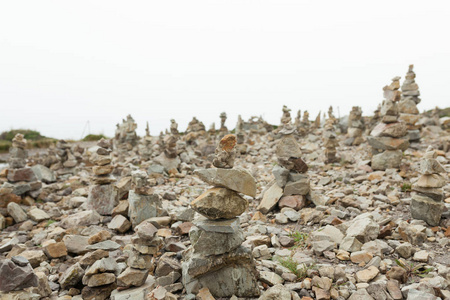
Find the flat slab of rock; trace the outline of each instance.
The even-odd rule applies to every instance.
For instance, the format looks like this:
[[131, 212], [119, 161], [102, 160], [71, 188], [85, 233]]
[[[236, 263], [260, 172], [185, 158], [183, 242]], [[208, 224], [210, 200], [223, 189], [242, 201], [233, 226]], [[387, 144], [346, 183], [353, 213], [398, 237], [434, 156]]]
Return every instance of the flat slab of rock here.
[[273, 185], [265, 191], [261, 202], [257, 208], [257, 210], [264, 214], [265, 214], [272, 210], [277, 204], [279, 200], [283, 195], [283, 189], [276, 184], [278, 183], [273, 183]]
[[243, 169], [209, 169], [203, 169], [197, 170], [193, 173], [201, 179], [211, 185], [228, 188], [234, 191], [239, 192], [252, 197], [256, 197], [256, 184], [255, 180], [251, 174], [247, 171]]
[[190, 204], [192, 208], [196, 211], [209, 219], [230, 219], [240, 215], [248, 208], [248, 202], [237, 193], [231, 190], [224, 188], [213, 188], [208, 190], [193, 201]]

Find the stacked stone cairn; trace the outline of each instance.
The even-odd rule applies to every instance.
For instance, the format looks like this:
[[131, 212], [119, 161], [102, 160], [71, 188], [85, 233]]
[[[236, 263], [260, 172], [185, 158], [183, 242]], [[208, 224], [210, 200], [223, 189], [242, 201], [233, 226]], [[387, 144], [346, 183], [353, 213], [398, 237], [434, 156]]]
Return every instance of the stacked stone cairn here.
[[[58, 166], [61, 168], [65, 168], [69, 169], [73, 168], [78, 165], [78, 161], [77, 159], [72, 152], [70, 144], [68, 143], [64, 140], [59, 140], [56, 145], [57, 151], [57, 153], [60, 159], [62, 166]], [[62, 171], [60, 171], [60, 173], [65, 173]]]
[[150, 272], [153, 273], [155, 266], [155, 258], [157, 254], [163, 246], [163, 238], [156, 236], [157, 229], [150, 221], [144, 221], [134, 228], [135, 232], [131, 239], [133, 244], [129, 244], [124, 247], [124, 252], [128, 255], [127, 264], [127, 268], [118, 276], [117, 285], [122, 288], [126, 288], [142, 286], [145, 282]]
[[245, 170], [234, 168], [236, 137], [232, 135], [226, 135], [221, 140], [217, 148], [216, 156], [213, 162], [215, 168], [195, 170], [196, 175], [209, 184], [214, 186], [191, 202], [191, 208], [203, 216], [195, 219], [194, 224], [189, 233], [191, 245], [183, 254], [182, 271], [182, 280], [188, 294], [195, 294], [201, 289], [207, 287], [214, 297], [230, 297], [234, 295], [240, 297], [255, 297], [260, 294], [254, 260], [250, 250], [242, 246], [244, 237], [240, 224], [239, 216], [248, 208], [248, 202], [239, 193], [254, 197], [256, 193], [256, 186], [254, 178]]
[[298, 132], [300, 136], [304, 136], [308, 134], [309, 132], [310, 126], [309, 115], [308, 111], [304, 111], [302, 121], [299, 129]]
[[401, 88], [402, 92], [402, 98], [398, 105], [400, 115], [399, 119], [406, 123], [408, 129], [409, 137], [409, 141], [416, 141], [420, 139], [420, 125], [416, 125], [420, 118], [419, 113], [417, 106], [421, 101], [419, 97], [420, 93], [418, 85], [415, 81], [416, 75], [413, 70], [414, 65], [410, 65], [404, 81]]
[[18, 134], [13, 138], [9, 153], [10, 155], [8, 161], [10, 169], [8, 169], [7, 178], [9, 182], [19, 182], [23, 181], [28, 182], [35, 181], [36, 177], [32, 169], [26, 166], [26, 161], [28, 157], [28, 152], [26, 149], [27, 145], [27, 141], [22, 134]]
[[114, 147], [122, 151], [129, 151], [138, 143], [138, 138], [136, 133], [137, 125], [131, 115], [128, 115], [126, 120], [122, 120], [122, 124], [116, 124], [117, 128], [115, 134]]
[[226, 135], [228, 134], [228, 129], [225, 124], [226, 120], [227, 120], [227, 116], [226, 112], [222, 112], [220, 115], [221, 122], [221, 126], [219, 130], [219, 137], [221, 138]]
[[357, 146], [361, 144], [363, 141], [363, 137], [362, 137], [364, 129], [365, 129], [364, 122], [362, 118], [362, 111], [360, 107], [356, 106], [354, 106], [351, 111], [349, 115], [348, 122], [348, 131], [347, 133], [348, 137], [345, 141], [345, 144], [350, 146], [351, 145]]
[[[195, 117], [193, 117], [193, 118], [188, 124], [186, 131], [187, 134], [184, 136], [184, 140], [189, 144], [193, 144], [200, 136], [205, 135], [206, 131], [205, 125]], [[214, 126], [214, 130], [209, 130], [210, 134], [215, 134], [215, 124]]]
[[281, 122], [279, 128], [279, 130], [282, 130], [284, 128], [291, 128], [292, 126], [291, 122], [292, 120], [290, 113], [291, 109], [290, 109], [285, 105], [283, 105], [282, 111], [283, 113], [281, 118]]
[[111, 215], [115, 206], [118, 204], [117, 194], [117, 190], [114, 185], [115, 178], [110, 175], [115, 170], [111, 162], [111, 142], [105, 139], [101, 139], [97, 144], [98, 147], [95, 153], [92, 154], [90, 160], [94, 165], [92, 169], [94, 174], [91, 178], [91, 184], [87, 201], [87, 206], [89, 209], [93, 209], [102, 215]]
[[334, 123], [332, 119], [327, 119], [326, 123], [325, 123], [323, 136], [324, 140], [325, 154], [325, 162], [328, 164], [334, 163], [338, 161], [338, 159], [336, 155], [336, 148], [339, 144], [338, 145], [337, 137], [333, 123]]
[[300, 131], [301, 125], [301, 110], [299, 110], [298, 109], [297, 114], [295, 118], [294, 125], [298, 133]]
[[238, 116], [238, 121], [235, 128], [235, 131], [237, 139], [237, 143], [236, 148], [238, 153], [243, 154], [245, 154], [247, 151], [247, 144], [243, 143], [245, 142], [245, 138], [244, 123], [242, 119], [241, 115]]
[[382, 119], [380, 123], [372, 130], [371, 135], [367, 139], [373, 150], [372, 163], [372, 169], [377, 170], [385, 170], [389, 168], [399, 168], [402, 160], [402, 152], [408, 148], [409, 144], [409, 139], [407, 135], [407, 128], [404, 122], [398, 120], [399, 115], [397, 102], [401, 99], [400, 85], [399, 81], [401, 77], [394, 77], [390, 85], [383, 88], [385, 100], [384, 101], [380, 112]]
[[159, 195], [155, 194], [152, 189], [149, 185], [148, 180], [148, 176], [147, 172], [140, 170], [136, 170], [131, 173], [132, 182], [135, 188], [129, 191], [128, 200], [129, 204], [128, 211], [128, 215], [130, 219], [133, 229], [137, 226], [142, 222], [150, 218], [164, 216], [164, 212], [162, 208], [162, 203]]
[[116, 277], [120, 271], [120, 268], [116, 261], [111, 257], [107, 257], [96, 261], [90, 266], [86, 270], [82, 278], [82, 282], [85, 286], [82, 291], [81, 295], [83, 299], [104, 299], [108, 298], [112, 291], [117, 288]]
[[446, 185], [446, 179], [439, 173], [446, 173], [445, 169], [442, 166], [436, 159], [437, 155], [436, 151], [431, 147], [429, 147], [420, 163], [419, 171], [421, 174], [417, 181], [412, 186], [413, 193], [410, 208], [411, 214], [414, 219], [423, 220], [431, 226], [438, 226], [445, 207], [443, 200], [444, 196], [442, 187]]
[[294, 129], [280, 131], [281, 137], [276, 147], [276, 153], [278, 160], [278, 164], [274, 166], [272, 172], [276, 181], [271, 183], [264, 193], [262, 200], [257, 208], [261, 213], [265, 214], [275, 208], [277, 204], [281, 207], [290, 207], [298, 210], [302, 208], [306, 205], [306, 198], [310, 191], [310, 182], [309, 177], [305, 174], [309, 168], [301, 158], [302, 153], [298, 144], [294, 136]]

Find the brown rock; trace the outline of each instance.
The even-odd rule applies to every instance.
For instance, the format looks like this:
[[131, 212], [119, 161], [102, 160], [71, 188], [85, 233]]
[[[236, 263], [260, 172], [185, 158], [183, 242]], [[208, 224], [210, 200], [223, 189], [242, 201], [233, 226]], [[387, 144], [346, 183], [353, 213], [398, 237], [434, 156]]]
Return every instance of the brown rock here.
[[104, 241], [110, 239], [112, 236], [110, 232], [105, 230], [103, 230], [89, 237], [88, 242], [90, 245]]
[[183, 222], [177, 227], [177, 231], [180, 235], [184, 235], [188, 234], [190, 230], [193, 225], [193, 223], [189, 222]]
[[63, 257], [67, 255], [67, 249], [64, 243], [65, 242], [56, 242], [58, 243], [53, 243], [46, 246], [44, 249], [45, 254], [50, 258], [58, 258]]
[[306, 206], [307, 202], [306, 197], [302, 195], [291, 195], [289, 196], [284, 196], [279, 200], [278, 205], [280, 208], [287, 207], [299, 210]]
[[389, 279], [396, 280], [401, 283], [406, 283], [408, 278], [407, 275], [406, 270], [400, 267], [394, 267], [386, 273], [386, 277]]

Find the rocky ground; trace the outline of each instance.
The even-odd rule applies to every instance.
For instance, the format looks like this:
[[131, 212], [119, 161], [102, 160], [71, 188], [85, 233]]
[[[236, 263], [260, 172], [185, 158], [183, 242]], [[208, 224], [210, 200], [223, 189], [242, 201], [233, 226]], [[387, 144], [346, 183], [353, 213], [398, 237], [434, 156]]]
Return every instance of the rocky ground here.
[[[326, 163], [325, 149], [322, 145], [322, 128], [312, 130], [303, 136], [295, 136], [302, 152], [302, 158], [309, 167], [310, 193], [306, 196], [288, 196], [264, 208], [260, 206], [263, 196], [275, 180], [272, 170], [277, 163], [276, 148], [279, 137], [275, 133], [247, 134], [244, 149], [236, 158], [234, 167], [248, 170], [256, 181], [257, 197], [243, 196], [249, 203], [249, 208], [238, 217], [245, 239], [242, 246], [250, 251], [255, 262], [259, 295], [247, 299], [436, 299], [450, 299], [450, 187], [447, 174], [443, 174], [447, 183], [443, 189], [446, 208], [438, 226], [431, 226], [421, 220], [411, 219], [411, 186], [419, 177], [418, 166], [428, 146], [434, 146], [438, 154], [437, 159], [448, 173], [450, 169], [450, 152], [443, 152], [443, 142], [448, 141], [449, 133], [436, 126], [422, 127], [421, 141], [414, 143], [403, 153], [401, 168], [375, 171], [370, 167], [371, 147], [365, 142], [358, 146], [345, 146], [345, 134], [338, 134], [337, 162]], [[190, 203], [211, 186], [194, 175], [194, 169], [210, 168], [218, 138], [207, 139], [207, 134], [186, 141], [183, 150], [177, 152], [181, 163], [176, 170], [163, 165], [158, 137], [148, 138], [146, 146], [152, 153], [140, 151], [144, 138], [129, 150], [114, 148], [111, 162], [118, 200], [111, 215], [100, 214], [87, 205], [94, 171], [91, 156], [98, 148], [84, 145], [77, 159], [75, 167], [64, 167], [58, 161], [41, 170], [37, 186], [31, 185], [24, 194], [16, 191], [24, 185], [9, 187], [6, 168], [2, 171], [0, 180], [4, 183], [0, 189], [0, 281], [1, 299], [141, 299], [215, 299], [206, 287], [187, 295], [182, 276], [183, 254], [190, 246], [189, 232], [200, 215], [190, 207]], [[138, 233], [129, 210], [130, 191], [138, 185], [131, 178], [131, 173], [137, 170], [145, 171], [151, 195], [158, 195], [163, 212], [158, 216], [149, 218], [143, 232], [154, 230], [152, 240], [161, 243], [149, 261], [141, 262], [145, 267], [130, 268], [130, 244], [136, 245], [142, 237]], [[31, 156], [27, 165], [38, 165], [43, 162]], [[143, 280], [143, 272], [126, 273], [144, 269], [149, 276]], [[214, 279], [226, 284], [232, 277]], [[245, 299], [233, 295], [223, 299]]]

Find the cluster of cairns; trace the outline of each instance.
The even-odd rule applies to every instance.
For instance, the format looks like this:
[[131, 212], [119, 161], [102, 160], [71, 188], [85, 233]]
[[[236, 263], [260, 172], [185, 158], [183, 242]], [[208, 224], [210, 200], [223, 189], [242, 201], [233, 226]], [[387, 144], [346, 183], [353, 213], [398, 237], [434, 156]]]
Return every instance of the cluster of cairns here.
[[[360, 107], [353, 107], [348, 119], [335, 117], [331, 108], [310, 122], [308, 111], [298, 112], [293, 123], [289, 109], [285, 105], [278, 130], [261, 118], [253, 116], [246, 122], [239, 115], [233, 136], [225, 125], [226, 113], [220, 115], [220, 128], [207, 130], [195, 117], [183, 134], [174, 119], [160, 137], [151, 137], [148, 123], [143, 138], [136, 135], [136, 124], [130, 115], [119, 127], [115, 138], [81, 145], [62, 141], [36, 156], [28, 157], [27, 143], [21, 134], [12, 141], [7, 168], [0, 170], [0, 299], [111, 299], [115, 300], [238, 299], [282, 300], [437, 299], [450, 299], [450, 268], [448, 262], [450, 242], [450, 187], [448, 183], [450, 139], [444, 118], [438, 118], [438, 109], [430, 114], [420, 114], [412, 108], [421, 101], [411, 66], [400, 91], [399, 77], [384, 89], [384, 102], [374, 117], [364, 122]], [[417, 130], [423, 135], [417, 140]]]

